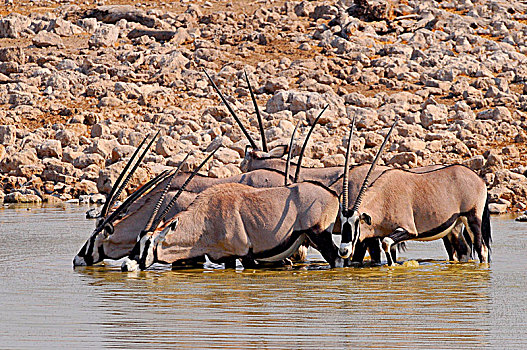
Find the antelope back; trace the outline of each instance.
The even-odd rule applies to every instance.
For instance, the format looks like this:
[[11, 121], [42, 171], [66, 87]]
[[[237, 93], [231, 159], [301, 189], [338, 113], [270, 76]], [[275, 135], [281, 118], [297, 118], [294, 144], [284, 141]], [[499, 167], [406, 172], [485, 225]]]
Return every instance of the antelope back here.
[[255, 188], [240, 184], [223, 184], [215, 186], [201, 193], [185, 212], [181, 212], [159, 229], [158, 234], [164, 236], [163, 241], [157, 245], [157, 257], [159, 261], [170, 262], [199, 256], [206, 254], [215, 260], [227, 256], [244, 256], [251, 250], [255, 255], [274, 249], [291, 237], [294, 232], [331, 230], [339, 209], [337, 194], [317, 184], [306, 182], [284, 187]]
[[389, 170], [382, 174], [371, 186], [366, 192], [360, 212], [367, 215], [371, 218], [372, 226], [370, 230], [360, 230], [364, 237], [373, 236], [373, 229], [380, 231], [393, 227], [415, 228], [416, 232], [427, 232], [437, 228], [463, 213], [473, 212], [480, 218], [482, 217], [487, 197], [487, 190], [484, 181], [473, 171], [461, 165], [452, 165], [421, 173], [417, 173], [396, 169]]
[[245, 156], [240, 165], [240, 169], [244, 172], [265, 168], [275, 169], [283, 171], [285, 170], [285, 160], [281, 158], [288, 153], [288, 146], [284, 145], [280, 145], [272, 149], [270, 152], [266, 152], [257, 150], [247, 149]]
[[[369, 170], [370, 164], [362, 164], [357, 166], [350, 168], [349, 175], [348, 186], [348, 190], [349, 198], [355, 198], [359, 191], [363, 180]], [[408, 172], [419, 173], [424, 173], [432, 171], [444, 167], [444, 165], [431, 165], [429, 166], [419, 167], [407, 170]], [[376, 181], [378, 177], [386, 171], [394, 168], [378, 165], [373, 171], [370, 177], [372, 183]], [[329, 187], [333, 190], [338, 193], [342, 193], [342, 181], [338, 181]], [[337, 229], [337, 225], [335, 228]]]

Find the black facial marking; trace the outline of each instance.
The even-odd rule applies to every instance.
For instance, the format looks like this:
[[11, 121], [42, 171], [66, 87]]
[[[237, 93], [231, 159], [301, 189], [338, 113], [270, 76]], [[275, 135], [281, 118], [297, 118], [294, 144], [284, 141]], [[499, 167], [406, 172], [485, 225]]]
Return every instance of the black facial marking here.
[[341, 243], [350, 243], [352, 240], [352, 231], [350, 223], [346, 221], [343, 225], [342, 230], [342, 236]]
[[144, 270], [146, 267], [146, 259], [148, 255], [149, 246], [151, 245], [151, 239], [147, 239], [145, 243], [143, 251], [143, 255], [140, 257], [139, 264], [141, 270]]

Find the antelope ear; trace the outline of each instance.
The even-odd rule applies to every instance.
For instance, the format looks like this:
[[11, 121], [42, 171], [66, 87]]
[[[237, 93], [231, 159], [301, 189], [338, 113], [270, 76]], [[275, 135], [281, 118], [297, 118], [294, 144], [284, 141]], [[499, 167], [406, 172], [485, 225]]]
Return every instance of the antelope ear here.
[[371, 225], [371, 216], [366, 213], [362, 213], [360, 217], [361, 219], [362, 220], [368, 224], [369, 225]]
[[252, 149], [251, 145], [246, 145], [245, 150], [245, 156], [246, 156], [251, 153], [254, 152], [253, 147]]
[[109, 237], [109, 236], [113, 234], [114, 230], [114, 228], [112, 224], [108, 223], [104, 228], [102, 232], [103, 232], [104, 238], [106, 241]]
[[288, 150], [288, 146], [286, 145], [281, 145], [274, 148], [268, 153], [270, 157], [275, 158], [280, 158], [287, 154]]
[[174, 231], [177, 227], [179, 223], [179, 218], [177, 218], [170, 224], [169, 228], [170, 226], [170, 230]]

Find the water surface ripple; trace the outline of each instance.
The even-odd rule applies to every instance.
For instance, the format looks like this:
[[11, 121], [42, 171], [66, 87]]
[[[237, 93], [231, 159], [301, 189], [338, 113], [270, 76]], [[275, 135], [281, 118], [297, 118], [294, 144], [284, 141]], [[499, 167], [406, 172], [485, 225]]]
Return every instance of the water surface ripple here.
[[121, 273], [117, 262], [108, 262], [100, 266], [72, 269], [72, 259], [93, 228], [94, 222], [83, 219], [86, 207], [67, 206], [26, 209], [0, 209], [0, 302], [2, 313], [0, 320], [0, 349], [80, 348], [89, 349], [111, 348], [144, 349], [175, 348], [270, 349], [296, 348], [331, 349], [354, 348], [377, 349], [527, 349], [527, 281], [526, 266], [527, 226], [507, 218], [493, 218], [493, 260], [490, 266], [475, 263], [453, 264], [445, 261], [446, 255], [440, 242], [409, 244], [409, 250], [401, 254], [400, 260], [419, 259], [420, 267], [371, 267], [327, 270], [322, 265], [320, 256], [313, 251], [308, 265], [290, 270], [187, 270], [169, 271], [159, 266], [157, 270], [135, 273]]

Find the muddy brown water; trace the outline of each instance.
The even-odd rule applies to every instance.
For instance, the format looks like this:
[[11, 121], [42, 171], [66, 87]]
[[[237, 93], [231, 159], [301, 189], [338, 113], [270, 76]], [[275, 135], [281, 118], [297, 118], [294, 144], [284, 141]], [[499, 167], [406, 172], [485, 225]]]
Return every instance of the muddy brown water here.
[[384, 267], [325, 269], [318, 254], [312, 251], [308, 265], [290, 270], [234, 270], [208, 269], [169, 271], [160, 266], [156, 270], [137, 273], [121, 273], [118, 262], [73, 270], [72, 259], [89, 235], [95, 222], [83, 219], [86, 208], [68, 204], [64, 207], [0, 209], [0, 349], [61, 348], [76, 349], [126, 348], [130, 349], [197, 348], [287, 349], [296, 348], [329, 349], [355, 348], [396, 349], [527, 349], [527, 224], [514, 222], [511, 218], [492, 217], [494, 241], [491, 266], [474, 263], [453, 264], [445, 261], [446, 255], [440, 242], [409, 244], [409, 250], [401, 255], [400, 260], [418, 259], [420, 267]]

